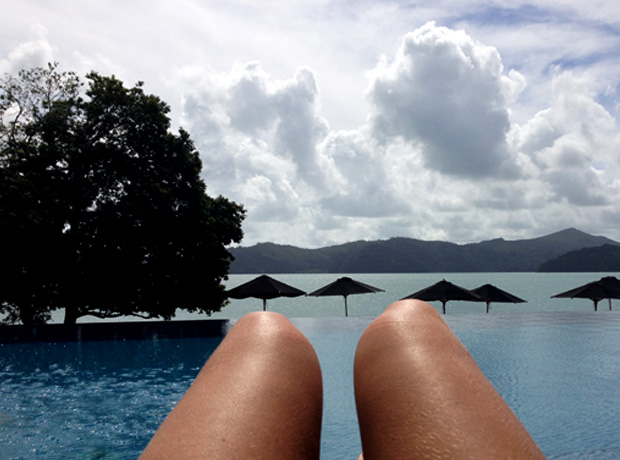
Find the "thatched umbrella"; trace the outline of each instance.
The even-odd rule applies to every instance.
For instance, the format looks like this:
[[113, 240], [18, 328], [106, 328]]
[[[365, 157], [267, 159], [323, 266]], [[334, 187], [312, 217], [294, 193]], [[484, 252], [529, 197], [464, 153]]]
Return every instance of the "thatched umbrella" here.
[[405, 299], [416, 299], [428, 301], [441, 301], [443, 314], [446, 314], [446, 302], [451, 300], [474, 301], [480, 301], [481, 299], [475, 294], [464, 288], [447, 281], [445, 279], [433, 285], [423, 289], [404, 298]]
[[362, 294], [380, 292], [384, 292], [383, 290], [355, 280], [349, 277], [343, 277], [307, 295], [312, 296], [332, 296], [341, 295], [344, 297], [345, 311], [345, 316], [348, 316], [348, 310], [347, 299], [348, 295], [357, 294]]
[[581, 286], [559, 294], [552, 296], [552, 298], [586, 298], [592, 300], [594, 304], [594, 310], [597, 311], [598, 301], [605, 299], [609, 299], [609, 309], [612, 309], [612, 299], [620, 299], [620, 280], [612, 276], [606, 276], [597, 281], [591, 282]]
[[507, 292], [491, 284], [485, 284], [477, 288], [470, 290], [480, 298], [480, 300], [486, 302], [486, 313], [489, 313], [490, 302], [511, 303], [524, 303], [526, 301]]
[[228, 297], [237, 299], [254, 298], [258, 298], [263, 300], [263, 310], [266, 311], [267, 299], [271, 299], [281, 297], [297, 297], [305, 294], [305, 292], [277, 280], [266, 275], [262, 275], [254, 279], [229, 290], [226, 293]]

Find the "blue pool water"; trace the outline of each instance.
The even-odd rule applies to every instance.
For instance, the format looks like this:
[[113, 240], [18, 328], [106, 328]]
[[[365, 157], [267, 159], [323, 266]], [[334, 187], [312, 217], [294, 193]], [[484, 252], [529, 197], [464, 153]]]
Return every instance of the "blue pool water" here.
[[167, 413], [186, 390], [200, 368], [221, 339], [193, 339], [170, 340], [0, 345], [0, 459], [131, 459], [137, 457]]
[[[166, 415], [182, 395], [219, 341], [215, 339], [162, 339], [144, 341], [0, 345], [0, 459], [132, 459], [137, 457]], [[522, 421], [547, 456], [552, 459], [595, 459], [620, 458], [620, 312], [562, 312], [447, 315], [445, 319], [472, 354], [486, 375]], [[317, 350], [323, 369], [325, 401], [322, 447], [322, 458], [328, 460], [356, 458], [360, 448], [353, 394], [352, 368], [356, 343], [371, 317], [348, 318], [300, 318], [292, 320], [309, 338]]]

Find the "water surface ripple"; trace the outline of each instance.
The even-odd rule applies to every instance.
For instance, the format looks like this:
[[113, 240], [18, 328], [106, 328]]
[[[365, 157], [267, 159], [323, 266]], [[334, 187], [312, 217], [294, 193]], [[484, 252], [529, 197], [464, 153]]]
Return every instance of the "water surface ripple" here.
[[[0, 457], [4, 459], [66, 458], [87, 459], [131, 459], [137, 457], [165, 416], [182, 395], [220, 339], [161, 339], [144, 341], [0, 345]], [[578, 312], [507, 313], [446, 315], [445, 319], [471, 353], [489, 379], [519, 417], [550, 459], [620, 458], [620, 313], [614, 311]], [[296, 318], [292, 321], [308, 336], [316, 349], [323, 368], [325, 398], [322, 459], [355, 458], [360, 449], [353, 394], [353, 358], [359, 337], [373, 316], [349, 318]]]

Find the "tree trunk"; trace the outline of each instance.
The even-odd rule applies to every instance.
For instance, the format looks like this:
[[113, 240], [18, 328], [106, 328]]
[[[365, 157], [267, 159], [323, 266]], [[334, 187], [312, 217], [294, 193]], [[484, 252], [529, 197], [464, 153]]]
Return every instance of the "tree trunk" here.
[[65, 309], [65, 313], [64, 324], [67, 325], [71, 325], [76, 324], [76, 320], [81, 315], [78, 315], [78, 312], [76, 307], [66, 307]]
[[35, 325], [34, 315], [32, 313], [33, 309], [29, 308], [20, 308], [19, 311], [19, 318], [22, 324], [26, 326], [31, 326]]

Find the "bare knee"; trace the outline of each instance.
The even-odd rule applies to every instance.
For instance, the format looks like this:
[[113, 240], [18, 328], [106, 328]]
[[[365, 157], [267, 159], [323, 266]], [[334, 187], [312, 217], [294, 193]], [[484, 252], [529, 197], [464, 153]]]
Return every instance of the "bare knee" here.
[[228, 334], [238, 340], [241, 337], [244, 342], [261, 342], [264, 346], [271, 343], [275, 346], [279, 347], [283, 346], [299, 348], [315, 353], [310, 343], [304, 335], [283, 315], [273, 312], [253, 312], [246, 315], [239, 319]]
[[433, 359], [438, 354], [450, 353], [457, 357], [469, 358], [469, 354], [456, 337], [435, 309], [427, 303], [417, 300], [403, 300], [390, 305], [386, 310], [367, 327], [359, 341], [355, 357], [355, 377], [363, 380], [363, 376], [377, 371], [377, 368], [391, 364], [397, 371], [405, 361], [428, 359]]
[[245, 357], [255, 364], [277, 363], [282, 373], [287, 369], [301, 369], [316, 376], [313, 380], [321, 381], [321, 375], [319, 361], [315, 351], [308, 339], [283, 315], [272, 312], [254, 312], [241, 317], [229, 332], [216, 353], [228, 356], [229, 359], [239, 360]]
[[420, 323], [420, 322], [442, 320], [436, 309], [424, 301], [412, 299], [404, 299], [396, 302], [388, 306], [384, 312], [373, 322], [379, 325], [386, 323], [395, 322]]
[[465, 348], [433, 307], [421, 301], [409, 300], [393, 304], [368, 327], [360, 339], [355, 359], [355, 392], [364, 454], [369, 458], [456, 458], [460, 452], [460, 458], [541, 458], [538, 449], [520, 423], [483, 374]]
[[251, 330], [258, 334], [266, 333], [273, 334], [284, 334], [301, 335], [301, 332], [283, 315], [278, 313], [261, 311], [249, 313], [240, 318], [234, 325], [232, 330], [241, 328], [248, 331]]
[[247, 314], [235, 324], [207, 362], [188, 391], [159, 430], [164, 434], [158, 437], [150, 450], [154, 452], [169, 451], [165, 458], [319, 458], [322, 406], [322, 381], [318, 359], [310, 343], [296, 327], [284, 316], [269, 312]]
[[393, 345], [395, 341], [404, 340], [407, 344], [419, 339], [423, 332], [428, 330], [428, 328], [440, 327], [445, 324], [443, 320], [435, 309], [429, 304], [423, 301], [407, 299], [396, 302], [388, 306], [384, 312], [379, 316], [367, 327], [362, 336], [358, 345], [358, 353], [363, 352], [366, 346], [371, 342], [389, 343]]

